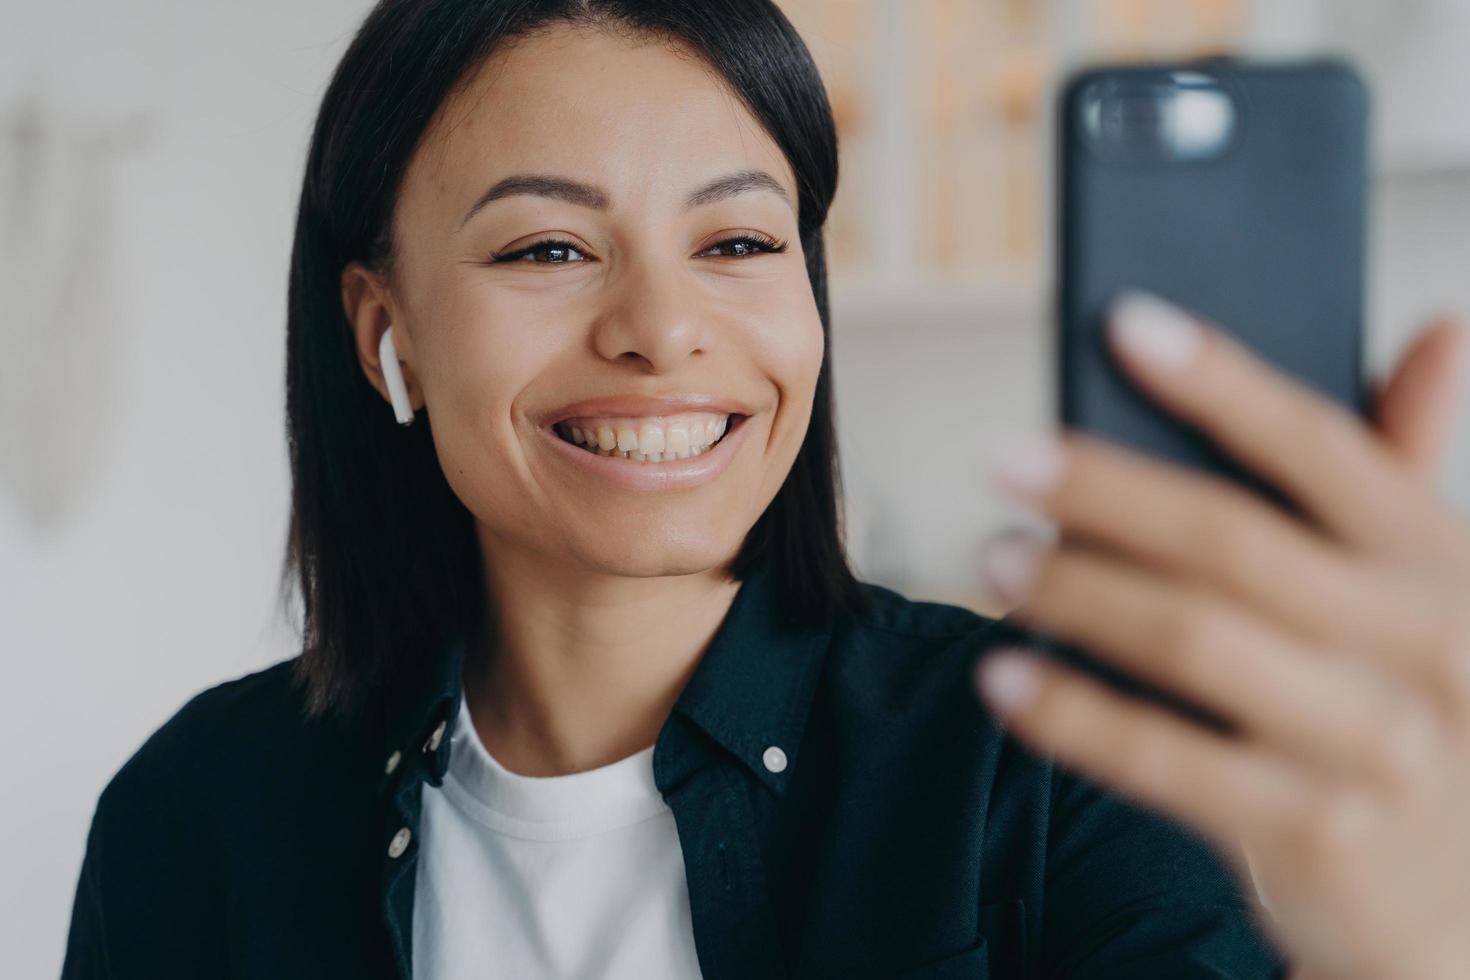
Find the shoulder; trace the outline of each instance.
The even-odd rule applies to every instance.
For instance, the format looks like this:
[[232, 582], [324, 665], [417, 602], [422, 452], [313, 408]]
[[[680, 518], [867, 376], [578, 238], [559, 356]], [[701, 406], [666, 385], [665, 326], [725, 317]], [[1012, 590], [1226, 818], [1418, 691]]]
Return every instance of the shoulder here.
[[834, 632], [834, 644], [839, 656], [851, 664], [861, 663], [874, 673], [891, 679], [938, 671], [954, 672], [968, 668], [981, 650], [1008, 634], [1010, 624], [955, 604], [911, 598], [891, 588], [866, 581], [862, 584], [871, 602], [864, 612], [841, 620]]
[[973, 683], [974, 666], [988, 650], [1024, 640], [1025, 630], [1007, 619], [991, 617], [960, 605], [911, 598], [894, 589], [864, 582], [872, 601], [866, 612], [842, 619], [835, 630], [818, 698], [818, 717], [834, 752], [854, 757], [873, 755], [872, 770], [886, 772], [885, 780], [913, 778], [920, 798], [930, 791], [918, 787], [944, 785], [972, 800], [990, 799], [990, 830], [999, 839], [1031, 839], [1046, 832], [1055, 768], [1049, 756], [1036, 753], [1012, 736], [981, 699]]
[[871, 582], [861, 584], [871, 599], [871, 607], [866, 613], [853, 619], [852, 623], [855, 627], [919, 641], [942, 641], [959, 636], [976, 634], [994, 627], [1000, 621], [967, 608], [953, 604], [911, 598], [893, 589]]
[[301, 873], [303, 847], [280, 839], [295, 826], [323, 826], [342, 836], [342, 821], [331, 821], [338, 800], [355, 801], [335, 774], [360, 772], [341, 751], [345, 736], [305, 719], [304, 700], [292, 678], [293, 658], [197, 691], [151, 731], [101, 789], [92, 816], [74, 900], [64, 976], [83, 976], [104, 970], [116, 976], [216, 976], [224, 973], [220, 960], [232, 890], [248, 879], [281, 883]]
[[197, 816], [205, 806], [228, 806], [233, 799], [279, 782], [283, 772], [295, 767], [292, 759], [303, 761], [351, 741], [353, 737], [332, 721], [310, 721], [305, 714], [305, 699], [292, 671], [297, 659], [293, 657], [199, 690], [156, 726], [115, 772], [99, 794], [96, 820], [124, 824], [163, 813]]
[[279, 723], [284, 709], [291, 698], [290, 659], [214, 685], [192, 695], [168, 717], [155, 727], [113, 777], [105, 791], [114, 795], [165, 776], [177, 774], [178, 768], [209, 754], [223, 743], [248, 739]]
[[993, 755], [1003, 742], [1003, 732], [973, 689], [970, 675], [982, 651], [1000, 641], [1010, 625], [960, 605], [911, 598], [891, 588], [864, 581], [863, 586], [871, 601], [866, 611], [841, 618], [835, 624], [818, 697], [826, 721], [843, 729], [858, 743], [876, 739], [893, 748], [906, 743], [931, 745], [948, 740], [969, 745], [976, 754]]

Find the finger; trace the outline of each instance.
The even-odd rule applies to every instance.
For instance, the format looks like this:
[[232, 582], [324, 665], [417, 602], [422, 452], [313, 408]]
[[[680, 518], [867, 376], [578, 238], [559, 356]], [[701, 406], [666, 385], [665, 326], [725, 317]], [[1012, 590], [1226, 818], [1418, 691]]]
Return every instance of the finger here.
[[1152, 682], [1239, 724], [1239, 736], [1255, 739], [1312, 767], [1354, 777], [1396, 775], [1404, 757], [1418, 749], [1385, 738], [1385, 731], [1402, 732], [1402, 738], [1424, 738], [1429, 714], [1408, 700], [1406, 688], [1360, 661], [1310, 650], [1237, 605], [1205, 591], [1163, 577], [1099, 551], [1065, 546], [1051, 552], [1016, 538], [999, 544], [987, 554], [994, 586], [1010, 601], [1020, 603], [1007, 616], [1083, 648], [1130, 674]]
[[1026, 652], [1012, 656], [997, 648], [980, 657], [975, 680], [983, 700], [1023, 742], [1125, 795], [1186, 822], [1224, 847], [1236, 847], [1238, 840], [1250, 841], [1285, 822], [1298, 808], [1308, 789], [1305, 775], [1293, 765], [1250, 744], [1232, 742], [1140, 700], [1115, 693], [1075, 671]]
[[1129, 293], [1115, 305], [1109, 324], [1109, 340], [1131, 378], [1172, 413], [1198, 429], [1247, 468], [1279, 488], [1334, 535], [1363, 551], [1389, 556], [1411, 555], [1432, 543], [1436, 530], [1434, 499], [1372, 429], [1347, 408], [1268, 363], [1231, 336], [1151, 294]]
[[1060, 526], [1063, 539], [1078, 538], [1111, 547], [1173, 576], [1184, 576], [1222, 591], [1312, 644], [1328, 648], [1378, 651], [1409, 667], [1416, 650], [1405, 647], [1405, 636], [1425, 633], [1427, 594], [1398, 581], [1390, 572], [1373, 566], [1254, 493], [1230, 481], [1156, 459], [1138, 451], [1076, 432], [1065, 432], [1060, 439], [995, 447], [988, 464], [989, 474], [1003, 490], [1020, 495]]
[[1374, 411], [1376, 424], [1391, 449], [1426, 483], [1432, 483], [1444, 455], [1466, 379], [1467, 355], [1470, 351], [1470, 332], [1460, 318], [1445, 316], [1437, 319], [1415, 339], [1375, 398]]

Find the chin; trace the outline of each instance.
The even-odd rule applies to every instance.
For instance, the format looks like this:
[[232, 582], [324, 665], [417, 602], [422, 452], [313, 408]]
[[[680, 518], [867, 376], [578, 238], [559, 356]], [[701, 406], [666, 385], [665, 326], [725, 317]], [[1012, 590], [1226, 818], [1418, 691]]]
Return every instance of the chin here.
[[688, 535], [671, 534], [631, 536], [629, 540], [603, 537], [598, 542], [588, 542], [582, 550], [585, 562], [603, 573], [631, 577], [657, 577], [691, 575], [726, 567], [738, 553], [744, 536], [732, 539], [702, 530]]

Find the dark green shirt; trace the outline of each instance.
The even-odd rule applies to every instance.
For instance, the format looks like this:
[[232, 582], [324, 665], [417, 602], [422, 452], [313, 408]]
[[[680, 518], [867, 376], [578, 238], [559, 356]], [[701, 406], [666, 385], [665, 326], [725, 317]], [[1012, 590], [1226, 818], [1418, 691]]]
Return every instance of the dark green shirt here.
[[[950, 605], [914, 601], [870, 583], [875, 611], [815, 628], [790, 628], [777, 619], [772, 576], [759, 570], [749, 577], [657, 737], [653, 761], [656, 784], [675, 815], [685, 865], [698, 958], [706, 980], [794, 977], [957, 978], [1017, 977], [1278, 978], [1286, 968], [1253, 921], [1253, 906], [1222, 862], [1194, 835], [1029, 752], [1003, 732], [972, 691], [970, 671], [983, 650], [1027, 636], [1019, 627]], [[449, 749], [459, 701], [461, 641], [425, 653], [418, 681], [393, 691], [353, 727], [305, 721], [288, 660], [205, 690], [188, 701], [130, 757], [99, 795], [76, 891], [63, 978], [408, 978], [421, 794], [442, 785]]]

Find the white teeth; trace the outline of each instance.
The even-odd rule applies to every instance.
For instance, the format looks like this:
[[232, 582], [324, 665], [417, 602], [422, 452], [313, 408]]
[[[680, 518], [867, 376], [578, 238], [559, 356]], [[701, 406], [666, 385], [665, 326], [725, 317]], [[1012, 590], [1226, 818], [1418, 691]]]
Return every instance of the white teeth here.
[[675, 459], [687, 458], [689, 451], [689, 431], [687, 425], [677, 423], [667, 428], [666, 445], [666, 452], [671, 453]]
[[639, 448], [645, 453], [657, 457], [661, 455], [665, 448], [665, 432], [662, 426], [651, 424], [645, 424], [640, 431], [638, 437]]
[[727, 432], [729, 416], [708, 416], [695, 418], [672, 418], [664, 425], [656, 421], [642, 422], [635, 420], [583, 421], [577, 425], [562, 423], [557, 426], [558, 433], [593, 453], [640, 462], [660, 462], [694, 457], [706, 453]]

